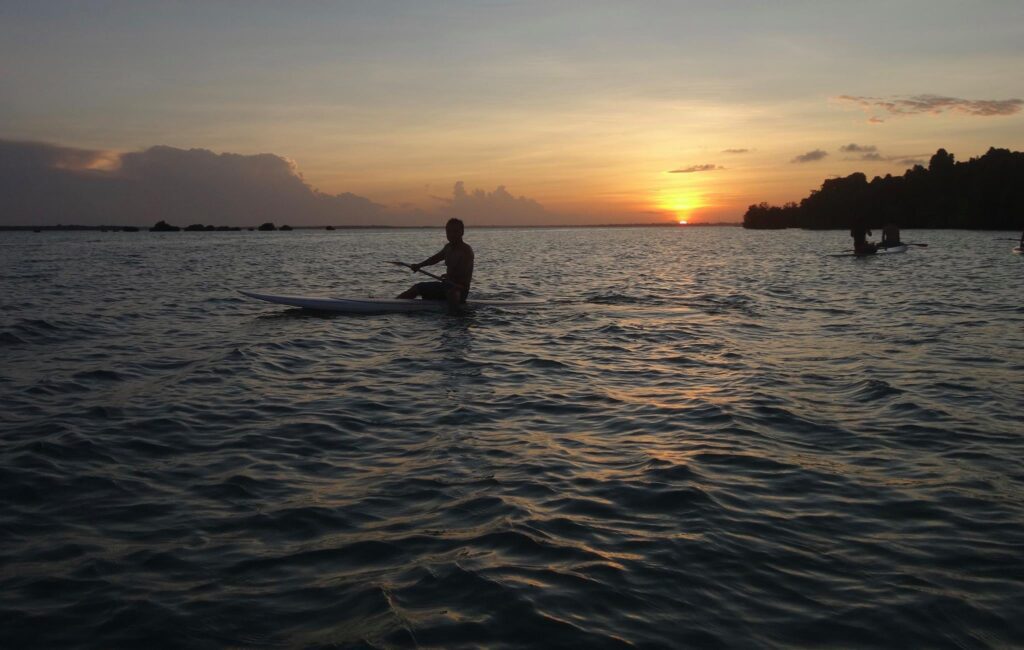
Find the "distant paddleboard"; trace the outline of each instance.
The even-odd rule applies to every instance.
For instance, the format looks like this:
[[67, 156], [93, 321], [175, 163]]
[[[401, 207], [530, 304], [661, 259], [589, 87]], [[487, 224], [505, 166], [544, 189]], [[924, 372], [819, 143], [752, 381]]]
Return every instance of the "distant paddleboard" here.
[[876, 254], [882, 254], [905, 253], [909, 249], [908, 245], [899, 245], [886, 248], [879, 247], [876, 252]]
[[[347, 313], [384, 313], [430, 311], [446, 311], [449, 305], [444, 301], [412, 299], [337, 298], [333, 297], [289, 296], [267, 294], [238, 290], [243, 295], [272, 303], [312, 310]], [[489, 307], [510, 308], [520, 308], [533, 307], [544, 304], [544, 300], [468, 300], [465, 306], [471, 308]]]
[[873, 252], [859, 253], [854, 252], [831, 255], [837, 257], [847, 257], [851, 256], [856, 257], [868, 257], [880, 254], [889, 254], [904, 253], [908, 251], [909, 246], [905, 244], [886, 248], [880, 247]]
[[1024, 253], [1024, 248], [1020, 247], [1014, 247], [1012, 252], [1016, 254], [1020, 254]]

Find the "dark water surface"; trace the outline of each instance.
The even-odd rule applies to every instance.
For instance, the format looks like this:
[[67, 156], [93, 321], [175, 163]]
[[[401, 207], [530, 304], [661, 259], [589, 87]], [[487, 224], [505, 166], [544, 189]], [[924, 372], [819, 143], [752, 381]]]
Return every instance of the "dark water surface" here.
[[469, 230], [477, 255], [477, 298], [544, 297], [548, 305], [526, 311], [483, 309], [457, 317], [442, 314], [314, 315], [242, 298], [234, 288], [357, 296], [393, 296], [415, 278], [379, 260], [421, 261], [444, 243], [441, 230], [262, 233], [0, 233], [0, 647], [509, 647], [1001, 647], [1024, 644], [1024, 261], [998, 233], [911, 231], [904, 238], [931, 246], [869, 260], [826, 256], [850, 246], [845, 232], [652, 229]]

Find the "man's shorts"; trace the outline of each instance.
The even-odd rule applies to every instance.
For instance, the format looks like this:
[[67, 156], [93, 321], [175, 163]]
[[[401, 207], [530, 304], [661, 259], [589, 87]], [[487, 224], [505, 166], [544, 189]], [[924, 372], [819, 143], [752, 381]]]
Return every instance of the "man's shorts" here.
[[[447, 300], [447, 291], [448, 283], [439, 281], [426, 282], [418, 283], [415, 287], [417, 294], [426, 300]], [[461, 298], [461, 302], [466, 302], [468, 295], [468, 291]]]

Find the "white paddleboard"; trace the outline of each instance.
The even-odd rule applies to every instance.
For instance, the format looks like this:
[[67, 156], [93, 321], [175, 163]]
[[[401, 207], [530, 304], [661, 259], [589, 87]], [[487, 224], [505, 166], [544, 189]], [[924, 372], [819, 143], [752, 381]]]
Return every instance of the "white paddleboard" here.
[[895, 246], [886, 248], [879, 247], [876, 252], [876, 254], [882, 254], [903, 253], [907, 252], [909, 246], [904, 244], [904, 245]]
[[902, 244], [902, 245], [885, 248], [879, 247], [875, 252], [859, 254], [854, 252], [832, 255], [834, 257], [846, 257], [850, 256], [857, 257], [869, 257], [878, 254], [887, 254], [904, 253], [908, 251], [910, 245]]
[[[342, 298], [330, 297], [273, 295], [239, 290], [242, 295], [272, 303], [302, 308], [311, 310], [350, 313], [382, 313], [428, 311], [445, 311], [449, 308], [445, 301], [409, 299]], [[516, 308], [530, 307], [543, 304], [544, 300], [468, 300], [465, 306], [471, 308], [487, 307]]]
[[1014, 247], [1013, 249], [1013, 253], [1016, 254], [1020, 254], [1024, 253], [1024, 248], [1020, 247]]

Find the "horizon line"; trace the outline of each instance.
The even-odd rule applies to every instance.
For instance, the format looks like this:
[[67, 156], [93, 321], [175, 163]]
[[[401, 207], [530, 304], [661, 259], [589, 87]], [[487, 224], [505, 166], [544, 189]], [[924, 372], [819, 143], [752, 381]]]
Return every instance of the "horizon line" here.
[[[524, 228], [611, 228], [634, 227], [692, 227], [711, 226], [715, 227], [742, 226], [742, 221], [719, 221], [682, 224], [675, 222], [643, 222], [587, 224], [484, 224], [472, 226], [467, 225], [465, 229]], [[154, 226], [142, 226], [131, 224], [120, 225], [106, 224], [95, 225], [77, 224], [51, 224], [47, 225], [0, 225], [0, 230], [68, 230], [72, 229], [85, 230], [119, 230], [127, 228], [136, 228], [142, 231], [147, 231]], [[303, 226], [292, 226], [288, 224], [274, 227], [278, 230], [287, 225], [293, 230], [358, 229], [444, 229], [445, 225], [390, 225], [386, 224], [364, 225], [335, 225], [331, 224]], [[247, 230], [258, 230], [258, 225], [250, 226], [213, 226], [217, 228], [225, 228]], [[183, 232], [218, 232], [217, 230], [209, 231], [187, 231], [186, 227], [176, 226]]]

